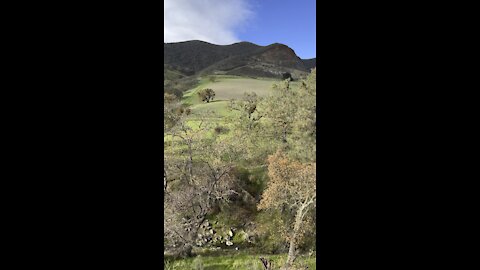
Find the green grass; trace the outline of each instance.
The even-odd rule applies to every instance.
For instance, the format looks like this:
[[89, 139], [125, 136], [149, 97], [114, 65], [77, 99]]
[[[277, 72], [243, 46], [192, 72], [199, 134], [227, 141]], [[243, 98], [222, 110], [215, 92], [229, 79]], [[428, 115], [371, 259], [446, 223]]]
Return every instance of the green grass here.
[[199, 81], [198, 85], [196, 87], [185, 92], [183, 96], [182, 103], [186, 104], [187, 105], [192, 105], [201, 103], [197, 95], [197, 92], [202, 89], [206, 88], [206, 84], [207, 85], [210, 83], [208, 79], [209, 78], [201, 78]]
[[[216, 256], [207, 255], [203, 256], [200, 255], [194, 258], [183, 259], [179, 260], [171, 260], [165, 261], [165, 270], [194, 270], [198, 269], [209, 270], [259, 270], [264, 269], [260, 260], [259, 257], [263, 257], [273, 262], [274, 269], [278, 269], [286, 262], [286, 254], [278, 255], [264, 255], [258, 254], [254, 255], [237, 252], [238, 254], [233, 253], [228, 255]], [[300, 265], [307, 265], [311, 269], [316, 269], [315, 257], [308, 257], [304, 256], [297, 259], [297, 263]]]
[[[264, 97], [271, 93], [273, 84], [280, 82], [277, 80], [264, 78], [256, 79], [233, 76], [216, 76], [214, 83], [208, 78], [210, 77], [200, 79], [199, 85], [185, 93], [182, 102], [187, 105], [191, 105], [193, 115], [210, 110], [218, 114], [219, 117], [227, 116], [229, 112], [227, 107], [231, 99], [238, 99], [242, 98], [245, 92], [254, 92], [259, 96]], [[210, 88], [214, 90], [216, 94], [214, 101], [209, 103], [205, 103], [199, 100], [197, 94], [200, 89]]]
[[277, 82], [277, 80], [244, 78], [238, 77], [230, 77], [228, 78], [218, 78], [216, 82], [210, 83], [205, 86], [212, 89], [215, 91], [217, 100], [223, 100], [238, 99], [242, 98], [245, 92], [255, 92], [259, 96], [267, 96], [272, 90], [272, 85]]
[[215, 101], [213, 101], [209, 103], [203, 103], [194, 105], [190, 107], [194, 115], [197, 115], [205, 112], [210, 111], [217, 115], [219, 117], [223, 117], [227, 116], [231, 113], [230, 112], [228, 108], [229, 101], [213, 100]]
[[[281, 82], [278, 80], [267, 78], [257, 78], [257, 79], [233, 76], [220, 75], [222, 76], [216, 76], [214, 82], [211, 81], [209, 77], [201, 78], [198, 86], [190, 90], [185, 93], [182, 101], [184, 104], [191, 105], [193, 115], [210, 110], [218, 114], [219, 117], [223, 117], [229, 115], [229, 111], [227, 107], [231, 99], [239, 99], [243, 97], [246, 92], [254, 92], [260, 97], [265, 97], [272, 93], [273, 89], [272, 88], [273, 84]], [[205, 103], [200, 100], [197, 95], [198, 91], [206, 88], [210, 88], [214, 90], [216, 94], [214, 101], [209, 103]], [[291, 83], [291, 87], [297, 87], [301, 84], [296, 81]]]

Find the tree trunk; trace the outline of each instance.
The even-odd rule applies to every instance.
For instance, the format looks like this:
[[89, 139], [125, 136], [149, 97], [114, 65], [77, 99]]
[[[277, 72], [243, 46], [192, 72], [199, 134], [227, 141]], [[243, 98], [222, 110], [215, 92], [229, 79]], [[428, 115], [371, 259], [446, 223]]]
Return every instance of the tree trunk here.
[[184, 246], [177, 250], [177, 251], [174, 257], [181, 258], [187, 258], [192, 256], [192, 249], [193, 249], [192, 245], [188, 244], [185, 244]]
[[191, 183], [193, 176], [193, 154], [192, 145], [192, 141], [193, 140], [189, 139], [188, 144], [188, 155], [189, 153], [188, 167], [189, 179], [190, 183]]
[[302, 224], [302, 220], [304, 212], [304, 206], [301, 206], [297, 211], [295, 219], [295, 222], [293, 232], [291, 237], [290, 242], [289, 250], [287, 260], [284, 269], [287, 270], [291, 267], [296, 258], [297, 253], [296, 252], [296, 242], [298, 235], [298, 233]]

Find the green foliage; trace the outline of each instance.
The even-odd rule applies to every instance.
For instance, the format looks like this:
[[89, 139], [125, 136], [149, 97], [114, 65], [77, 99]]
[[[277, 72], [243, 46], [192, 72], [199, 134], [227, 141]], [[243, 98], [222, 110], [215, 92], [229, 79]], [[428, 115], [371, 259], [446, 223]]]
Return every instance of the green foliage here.
[[248, 236], [243, 230], [238, 230], [235, 234], [232, 240], [234, 244], [241, 246], [247, 242]]
[[[214, 169], [230, 168], [229, 179], [235, 179], [235, 192], [225, 197], [227, 200], [220, 203], [212, 196], [207, 216], [215, 230], [226, 232], [231, 226], [238, 229], [233, 238], [234, 246], [244, 248], [252, 246], [245, 240], [246, 223], [254, 223], [256, 253], [273, 254], [285, 253], [288, 249], [288, 236], [293, 227], [291, 221], [295, 216], [295, 212], [287, 208], [257, 212], [256, 207], [269, 181], [267, 174], [267, 157], [281, 148], [288, 158], [303, 163], [315, 162], [316, 132], [316, 85], [316, 70], [302, 82], [281, 81], [274, 88], [244, 93], [252, 88], [233, 83], [241, 79], [221, 77], [218, 81], [209, 77], [203, 78], [199, 87], [185, 93], [182, 100], [172, 94], [166, 93], [164, 107], [166, 128], [164, 137], [168, 167], [177, 171], [170, 174], [175, 179], [180, 179], [185, 172], [179, 170], [188, 164], [188, 152], [192, 152], [195, 181], [200, 181], [215, 171], [208, 168], [208, 164]], [[254, 269], [261, 266], [257, 255], [252, 257], [235, 255], [215, 258], [206, 257], [170, 262], [167, 269], [239, 269]], [[315, 247], [315, 219], [314, 212], [310, 211], [307, 216], [307, 221], [299, 247], [303, 252]], [[169, 184], [172, 191], [182, 191], [187, 186], [181, 181], [176, 180]], [[287, 256], [273, 257], [276, 266], [280, 266]], [[206, 97], [208, 88], [215, 93], [215, 99]], [[234, 97], [234, 101], [218, 100], [219, 96]], [[171, 134], [181, 135], [185, 139], [181, 139]], [[198, 186], [204, 189], [208, 186]], [[172, 84], [178, 82], [166, 82]]]
[[199, 97], [201, 101], [208, 103], [213, 100], [215, 96], [215, 92], [211, 89], [209, 87], [198, 92], [197, 94]]
[[[274, 269], [279, 269], [279, 266], [283, 265], [286, 260], [286, 254], [272, 255], [266, 255], [261, 253], [255, 254], [251, 254], [240, 251], [234, 251], [234, 250], [215, 256], [206, 256], [202, 257], [201, 261], [204, 269], [213, 270], [262, 270], [264, 269], [260, 260], [259, 257], [264, 257], [273, 263]], [[175, 260], [166, 260], [164, 270], [195, 270], [195, 260], [198, 258], [187, 258], [189, 259]], [[307, 266], [309, 270], [316, 269], [316, 262], [315, 264], [316, 257], [306, 254], [299, 257], [293, 269], [305, 269]]]
[[288, 222], [291, 216], [288, 212], [284, 212], [277, 210], [272, 210], [270, 211], [265, 211], [259, 212], [256, 216], [255, 221], [256, 225], [257, 223], [256, 232], [259, 238], [258, 243], [258, 247], [263, 251], [270, 254], [275, 254], [287, 252], [288, 246], [286, 243], [289, 227]]
[[290, 155], [295, 159], [306, 162], [316, 162], [316, 115], [317, 111], [316, 100], [316, 69], [313, 69], [311, 74], [302, 83], [298, 90], [298, 102], [302, 104], [298, 109], [294, 117], [294, 121], [292, 127], [292, 137], [291, 146], [292, 144]]
[[239, 112], [236, 116], [240, 122], [240, 125], [244, 128], [251, 130], [257, 125], [262, 116], [258, 114], [257, 108], [258, 104], [261, 99], [254, 93], [249, 93], [245, 92], [242, 99], [236, 100], [231, 100], [229, 107], [230, 109]]
[[213, 220], [218, 222], [217, 228], [228, 230], [232, 227], [239, 228], [248, 220], [251, 220], [254, 213], [245, 208], [238, 204], [229, 204], [227, 205], [222, 205], [220, 213], [217, 214]]
[[267, 172], [265, 167], [257, 167], [245, 168], [240, 166], [236, 168], [236, 176], [239, 180], [239, 183], [243, 189], [249, 193], [257, 202], [266, 185], [265, 181]]

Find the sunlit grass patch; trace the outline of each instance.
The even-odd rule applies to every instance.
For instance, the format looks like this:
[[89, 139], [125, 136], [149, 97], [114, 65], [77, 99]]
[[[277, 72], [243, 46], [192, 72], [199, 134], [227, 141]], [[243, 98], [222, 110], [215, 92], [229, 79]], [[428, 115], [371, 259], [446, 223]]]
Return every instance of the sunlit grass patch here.
[[[169, 266], [164, 269], [179, 270], [199, 269], [210, 270], [259, 270], [264, 269], [259, 258], [263, 257], [273, 262], [274, 269], [278, 269], [286, 262], [286, 254], [276, 255], [248, 254], [241, 252], [237, 252], [238, 254], [231, 253], [227, 255], [215, 256], [210, 255], [206, 256], [199, 255], [199, 256], [192, 258], [176, 260], [168, 260], [165, 264]], [[316, 269], [315, 257], [302, 256], [297, 259], [297, 267], [302, 266], [308, 266], [308, 269]]]

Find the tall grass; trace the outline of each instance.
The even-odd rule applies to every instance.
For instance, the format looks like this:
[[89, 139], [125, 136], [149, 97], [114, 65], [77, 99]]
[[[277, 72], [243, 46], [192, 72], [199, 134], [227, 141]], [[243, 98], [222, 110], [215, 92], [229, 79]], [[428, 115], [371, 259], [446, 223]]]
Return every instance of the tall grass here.
[[[259, 257], [264, 257], [273, 262], [274, 270], [279, 269], [286, 261], [286, 254], [276, 255], [260, 255], [242, 254], [236, 255], [230, 254], [232, 255], [214, 256], [198, 256], [194, 258], [175, 260], [166, 260], [164, 270], [241, 270], [262, 270], [263, 267]], [[297, 259], [294, 269], [306, 269], [307, 266], [309, 270], [316, 269], [315, 257], [302, 256]]]

